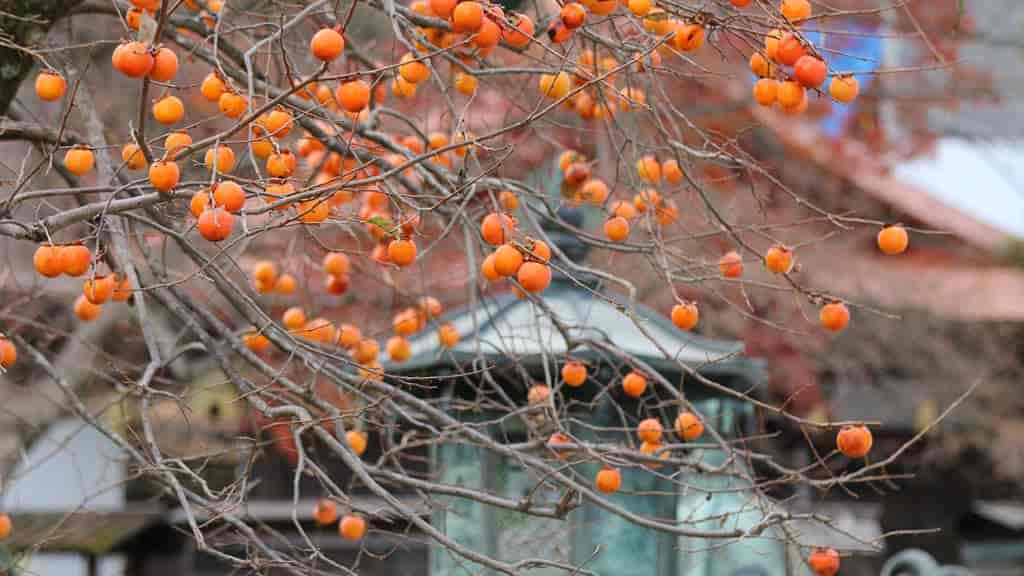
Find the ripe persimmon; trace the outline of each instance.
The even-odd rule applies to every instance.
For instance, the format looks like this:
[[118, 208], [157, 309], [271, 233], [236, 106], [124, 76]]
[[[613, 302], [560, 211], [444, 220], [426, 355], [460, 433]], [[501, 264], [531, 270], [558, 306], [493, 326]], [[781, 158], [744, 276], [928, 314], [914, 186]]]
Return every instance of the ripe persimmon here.
[[795, 81], [784, 81], [778, 86], [776, 98], [779, 104], [784, 108], [791, 109], [800, 106], [806, 96], [804, 87]]
[[157, 161], [150, 165], [149, 172], [149, 179], [151, 184], [160, 192], [168, 192], [177, 186], [180, 180], [180, 171], [176, 162], [172, 160]]
[[641, 442], [656, 444], [660, 442], [662, 436], [663, 430], [662, 426], [658, 420], [654, 418], [648, 418], [641, 421], [637, 427], [637, 435]]
[[336, 331], [332, 323], [325, 318], [317, 317], [307, 322], [301, 331], [302, 336], [311, 341], [324, 344], [331, 344], [335, 342], [336, 338]]
[[95, 162], [94, 154], [91, 149], [83, 146], [75, 146], [66, 152], [64, 159], [64, 165], [67, 170], [73, 174], [81, 176], [89, 172], [93, 169]]
[[299, 307], [290, 307], [282, 315], [282, 323], [288, 330], [297, 330], [303, 327], [307, 320], [305, 312]]
[[519, 200], [515, 193], [509, 190], [503, 190], [498, 197], [498, 201], [504, 210], [511, 212], [519, 208]]
[[451, 20], [452, 30], [457, 33], [471, 34], [477, 32], [483, 24], [484, 14], [482, 6], [477, 2], [473, 0], [467, 0], [458, 3], [454, 8], [451, 15]]
[[314, 57], [321, 61], [328, 62], [333, 60], [342, 54], [345, 46], [345, 42], [341, 33], [331, 28], [324, 28], [315, 33], [310, 41], [310, 50]]
[[45, 277], [50, 278], [57, 277], [63, 273], [63, 267], [61, 257], [61, 252], [64, 247], [44, 244], [37, 247], [33, 257], [33, 262], [36, 272]]
[[472, 96], [476, 91], [478, 84], [477, 78], [470, 74], [462, 72], [457, 72], [454, 78], [453, 84], [457, 91], [467, 96]]
[[124, 146], [121, 153], [122, 160], [127, 168], [133, 170], [137, 170], [146, 166], [146, 159], [139, 146], [133, 143], [129, 143]]
[[807, 54], [799, 58], [794, 65], [794, 78], [803, 86], [809, 88], [817, 88], [823, 84], [827, 76], [827, 67], [823, 60], [815, 56]]
[[325, 526], [330, 525], [337, 521], [338, 517], [337, 508], [336, 504], [332, 501], [327, 499], [321, 499], [316, 504], [313, 510], [313, 517], [316, 523], [321, 526]]
[[299, 218], [303, 223], [312, 224], [318, 224], [326, 221], [330, 214], [330, 206], [328, 202], [324, 200], [311, 200], [297, 203], [295, 208]]
[[385, 348], [389, 358], [394, 362], [399, 363], [406, 361], [411, 357], [411, 347], [409, 341], [403, 337], [399, 336], [392, 336], [386, 343]]
[[846, 328], [850, 320], [850, 314], [849, 310], [843, 302], [831, 302], [822, 307], [819, 315], [821, 324], [827, 329], [833, 332], [840, 332]]
[[62, 75], [53, 70], [46, 69], [41, 71], [36, 78], [35, 83], [35, 91], [37, 96], [44, 101], [54, 101], [60, 99], [64, 94], [66, 90], [66, 82]]
[[130, 278], [126, 275], [114, 275], [114, 282], [115, 286], [110, 298], [116, 302], [124, 302], [128, 300], [132, 297], [132, 286]]
[[235, 154], [231, 148], [223, 144], [211, 148], [207, 150], [204, 156], [204, 163], [208, 170], [226, 174], [231, 172], [235, 165]]
[[[9, 369], [17, 362], [17, 349], [11, 341], [4, 337], [0, 337], [0, 365], [5, 369]], [[8, 526], [6, 532], [3, 530], [2, 521], [0, 521], [0, 539], [5, 538], [10, 531]]]
[[143, 11], [137, 7], [133, 7], [127, 11], [124, 18], [125, 24], [129, 29], [137, 31], [141, 25]]
[[651, 0], [628, 0], [627, 6], [632, 13], [636, 16], [641, 17], [645, 16], [651, 10], [652, 6]]
[[682, 330], [688, 331], [693, 329], [699, 323], [699, 309], [694, 301], [685, 303], [674, 305], [671, 311], [671, 320], [676, 327]]
[[721, 275], [726, 278], [739, 278], [743, 272], [742, 257], [735, 251], [729, 251], [720, 258], [718, 265]]
[[246, 196], [244, 190], [234, 181], [226, 180], [214, 184], [213, 189], [213, 197], [215, 206], [219, 206], [232, 213], [237, 213], [243, 208], [246, 200]]
[[687, 411], [683, 411], [677, 417], [674, 423], [674, 427], [677, 435], [685, 441], [692, 441], [698, 438], [703, 434], [704, 426], [703, 422], [694, 414]]
[[657, 206], [661, 201], [661, 196], [656, 190], [648, 189], [640, 192], [633, 197], [633, 204], [637, 212], [645, 213], [652, 204]]
[[74, 313], [79, 319], [86, 322], [95, 320], [102, 313], [102, 306], [89, 302], [84, 295], [79, 295], [75, 301], [74, 306]]
[[328, 293], [337, 296], [346, 293], [350, 285], [350, 277], [347, 275], [331, 275], [326, 277], [325, 282], [325, 288]]
[[643, 181], [654, 184], [660, 183], [661, 177], [661, 164], [652, 156], [644, 156], [637, 160], [636, 165], [637, 174]]
[[458, 344], [460, 336], [454, 325], [450, 323], [447, 323], [440, 326], [438, 330], [438, 338], [440, 346], [447, 348], [451, 348]]
[[89, 249], [85, 246], [81, 244], [73, 244], [62, 247], [59, 252], [60, 256], [60, 264], [63, 274], [74, 277], [80, 277], [88, 271], [92, 261], [92, 255]]
[[624, 393], [628, 396], [635, 398], [641, 397], [646, 389], [647, 383], [646, 377], [637, 371], [631, 371], [622, 379], [622, 386]]
[[209, 207], [210, 199], [210, 195], [207, 189], [201, 189], [194, 194], [190, 200], [190, 212], [196, 219]]
[[765, 265], [768, 270], [777, 274], [784, 274], [790, 272], [794, 263], [794, 257], [792, 251], [782, 245], [774, 245], [766, 252], [765, 259]]
[[113, 276], [95, 276], [95, 277], [87, 279], [83, 285], [83, 294], [90, 303], [98, 305], [102, 304], [108, 300], [111, 296], [115, 287], [115, 281]]
[[290, 150], [284, 149], [277, 153], [272, 153], [267, 157], [266, 168], [269, 175], [274, 178], [285, 178], [292, 175], [297, 167], [297, 160]]
[[771, 106], [776, 102], [779, 89], [779, 84], [776, 80], [769, 78], [761, 78], [754, 84], [753, 93], [755, 100], [760, 106]]
[[[639, 452], [647, 456], [653, 456], [663, 449], [663, 445], [658, 442], [649, 442], [643, 441], [639, 449]], [[643, 465], [651, 469], [658, 469], [663, 465], [659, 463], [650, 462]], [[659, 459], [665, 459], [669, 458], [670, 454], [668, 451], [664, 451], [657, 455]]]
[[782, 0], [780, 10], [784, 17], [792, 23], [796, 24], [810, 17], [812, 9], [809, 0]]
[[661, 166], [661, 173], [667, 182], [673, 184], [677, 184], [682, 181], [684, 174], [678, 163], [675, 159], [666, 159]]
[[683, 24], [677, 28], [675, 37], [672, 38], [672, 43], [675, 48], [683, 52], [689, 52], [698, 50], [703, 46], [705, 39], [705, 29], [701, 26], [697, 24]]
[[481, 223], [481, 235], [485, 242], [495, 246], [503, 244], [510, 240], [516, 229], [516, 221], [510, 216], [493, 212], [484, 217]]
[[390, 262], [400, 267], [405, 267], [410, 265], [415, 261], [417, 253], [417, 248], [415, 242], [410, 239], [396, 239], [391, 241], [388, 245], [387, 251]]
[[214, 242], [222, 241], [230, 236], [233, 225], [233, 218], [231, 214], [225, 210], [219, 207], [205, 210], [198, 218], [197, 226], [200, 233], [205, 239]]
[[350, 271], [350, 259], [346, 254], [339, 252], [330, 252], [323, 257], [322, 264], [324, 272], [330, 275], [338, 275], [336, 276], [347, 275]]
[[430, 75], [430, 69], [423, 61], [417, 60], [414, 54], [410, 52], [402, 56], [398, 70], [399, 76], [406, 81], [415, 85], [428, 79]]
[[141, 42], [133, 41], [121, 44], [115, 51], [113, 58], [113, 62], [116, 69], [127, 76], [134, 78], [139, 78], [148, 74], [154, 66], [154, 59], [147, 46]]
[[425, 319], [438, 317], [442, 312], [442, 306], [440, 302], [437, 298], [430, 296], [425, 296], [418, 299], [417, 306], [417, 313], [423, 316]]
[[277, 267], [271, 260], [260, 260], [255, 263], [252, 270], [252, 275], [255, 282], [265, 284], [273, 285], [277, 277]]
[[902, 253], [907, 249], [909, 242], [909, 237], [905, 228], [899, 225], [887, 226], [878, 232], [876, 241], [879, 248], [885, 255], [897, 255]]
[[630, 230], [629, 220], [621, 216], [612, 216], [605, 221], [603, 228], [608, 239], [614, 242], [619, 242], [623, 241], [628, 237]]
[[453, 11], [456, 6], [457, 0], [428, 0], [428, 4], [431, 12], [438, 17], [443, 19], [447, 19], [451, 16]]
[[179, 63], [178, 58], [175, 52], [169, 48], [165, 47], [161, 47], [155, 52], [153, 65], [149, 72], [149, 77], [153, 80], [160, 82], [168, 82], [174, 79], [179, 69]]
[[580, 3], [574, 2], [568, 2], [563, 6], [560, 14], [561, 22], [567, 29], [572, 30], [580, 27], [584, 24], [586, 16], [586, 10]]
[[581, 185], [591, 177], [591, 171], [589, 166], [583, 162], [573, 162], [564, 172], [564, 181], [567, 185], [575, 187]]
[[780, 63], [787, 66], [793, 66], [800, 58], [807, 53], [802, 42], [797, 36], [790, 32], [786, 32], [779, 38], [775, 52], [775, 59]]
[[495, 21], [488, 17], [484, 16], [473, 40], [473, 44], [478, 47], [481, 52], [488, 52], [498, 45], [501, 39], [501, 28]]
[[610, 193], [608, 186], [600, 178], [590, 178], [580, 187], [579, 192], [580, 199], [595, 205], [603, 205]]
[[752, 72], [757, 76], [761, 78], [767, 78], [773, 76], [775, 73], [775, 66], [767, 57], [760, 52], [754, 52], [749, 59], [749, 66]]
[[616, 492], [620, 489], [622, 481], [620, 470], [613, 468], [605, 467], [596, 474], [595, 483], [596, 487], [601, 493], [610, 494]]
[[587, 368], [582, 362], [576, 361], [571, 361], [563, 365], [561, 372], [563, 381], [567, 386], [575, 388], [582, 386], [585, 382], [587, 377]]
[[516, 274], [522, 265], [524, 260], [523, 255], [517, 248], [509, 244], [504, 244], [497, 249], [494, 253], [494, 270], [501, 276], [509, 277]]
[[840, 558], [838, 552], [832, 548], [822, 547], [818, 547], [813, 550], [808, 559], [808, 563], [816, 576], [834, 576], [838, 573], [840, 566]]
[[503, 277], [495, 271], [494, 258], [494, 254], [490, 254], [485, 257], [481, 264], [481, 273], [485, 279], [490, 282], [494, 282], [501, 279]]
[[535, 26], [532, 20], [526, 14], [517, 14], [509, 15], [509, 19], [512, 24], [505, 26], [502, 32], [502, 40], [511, 47], [516, 48], [522, 48], [527, 46], [533, 37], [535, 30]]
[[3, 540], [9, 537], [12, 531], [12, 522], [10, 516], [3, 512], [0, 516], [0, 540]]
[[359, 344], [362, 339], [362, 334], [358, 327], [347, 323], [342, 323], [339, 329], [339, 344], [345, 348], [352, 348]]
[[572, 448], [573, 440], [568, 436], [560, 432], [553, 432], [545, 444], [545, 446], [549, 449], [560, 459], [564, 459], [572, 453]]
[[668, 199], [661, 202], [655, 206], [655, 211], [658, 224], [663, 227], [671, 225], [678, 218], [678, 209], [672, 199]]
[[362, 539], [366, 531], [366, 523], [365, 519], [359, 516], [349, 515], [344, 516], [339, 524], [339, 534], [345, 539], [351, 541], [358, 541]]
[[544, 242], [531, 237], [527, 237], [524, 243], [526, 250], [525, 257], [537, 261], [544, 263], [548, 262], [551, 258], [551, 248]]
[[205, 99], [212, 102], [218, 102], [221, 96], [225, 92], [227, 85], [220, 76], [218, 72], [214, 71], [207, 74], [200, 86], [200, 92]]
[[173, 124], [181, 120], [185, 112], [183, 102], [175, 96], [166, 96], [155, 103], [152, 108], [152, 112], [155, 119], [162, 124], [167, 125]]
[[779, 43], [783, 34], [782, 30], [774, 29], [764, 36], [765, 55], [770, 61], [779, 62], [777, 52]]
[[275, 284], [274, 289], [276, 293], [285, 295], [292, 294], [295, 290], [297, 286], [297, 281], [293, 275], [286, 273], [280, 276]]
[[642, 23], [645, 30], [652, 34], [659, 36], [664, 36], [671, 33], [676, 28], [676, 23], [665, 10], [659, 7], [655, 7], [650, 9], [644, 17]]
[[841, 453], [850, 458], [864, 458], [870, 451], [873, 444], [873, 437], [870, 429], [862, 425], [844, 426], [838, 433], [836, 439], [837, 448]]
[[829, 86], [829, 94], [837, 101], [844, 104], [850, 103], [857, 97], [859, 90], [859, 83], [855, 77], [851, 75], [842, 75], [833, 77]]
[[291, 114], [283, 108], [278, 107], [267, 114], [263, 122], [263, 126], [271, 137], [278, 139], [285, 138], [291, 131], [293, 124], [293, 120]]
[[193, 141], [190, 135], [184, 131], [180, 130], [169, 133], [165, 138], [164, 145], [167, 157], [172, 157], [183, 149], [192, 145]]
[[248, 105], [248, 101], [246, 97], [238, 93], [226, 89], [220, 96], [218, 100], [218, 108], [224, 116], [234, 119], [240, 118], [245, 112]]
[[609, 213], [614, 216], [618, 216], [624, 218], [628, 221], [636, 216], [637, 210], [634, 203], [626, 201], [614, 201], [609, 207]]
[[546, 289], [551, 282], [552, 276], [550, 267], [545, 264], [530, 261], [522, 264], [517, 273], [517, 280], [526, 292], [539, 293]]
[[560, 71], [555, 74], [541, 74], [538, 83], [541, 94], [549, 98], [556, 100], [563, 98], [569, 93], [571, 86], [571, 80], [569, 74], [563, 71]]
[[368, 438], [366, 433], [358, 430], [350, 430], [346, 432], [346, 442], [350, 448], [356, 455], [361, 457], [366, 451], [368, 444]]
[[256, 353], [260, 353], [266, 350], [270, 346], [271, 342], [265, 335], [254, 330], [244, 333], [242, 337], [243, 342], [248, 349]]
[[356, 345], [352, 352], [354, 360], [361, 364], [367, 364], [373, 362], [379, 356], [379, 345], [377, 341], [369, 338], [364, 338]]
[[527, 401], [529, 405], [536, 406], [547, 402], [550, 397], [551, 390], [547, 385], [541, 384], [536, 384], [529, 388], [527, 396]]
[[342, 108], [351, 113], [357, 113], [368, 107], [370, 99], [370, 86], [364, 80], [355, 80], [342, 83], [338, 88], [336, 94], [337, 99]]

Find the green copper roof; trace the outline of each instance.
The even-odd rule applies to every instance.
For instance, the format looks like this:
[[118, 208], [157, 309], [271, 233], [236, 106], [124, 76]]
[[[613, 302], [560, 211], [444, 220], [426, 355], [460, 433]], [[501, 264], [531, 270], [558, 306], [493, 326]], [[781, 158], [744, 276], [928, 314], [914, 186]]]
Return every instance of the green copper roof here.
[[[629, 305], [625, 299], [613, 294], [599, 296], [565, 277], [556, 276], [550, 287], [541, 294], [542, 306], [509, 293], [482, 300], [476, 308], [467, 308], [450, 313], [411, 340], [412, 356], [407, 362], [385, 364], [386, 371], [397, 373], [408, 373], [433, 366], [462, 364], [480, 357], [493, 360], [511, 358], [527, 363], [541, 361], [548, 357], [556, 360], [570, 353], [561, 328], [573, 339], [586, 339], [604, 342], [612, 348], [629, 354], [664, 372], [679, 372], [679, 361], [705, 372], [739, 374], [754, 382], [761, 381], [761, 363], [743, 357], [743, 343], [713, 340], [679, 330], [662, 314], [642, 304]], [[439, 346], [436, 326], [446, 322], [453, 324], [462, 338], [450, 351]], [[571, 350], [571, 356], [592, 359], [607, 356], [606, 352], [584, 345]]]

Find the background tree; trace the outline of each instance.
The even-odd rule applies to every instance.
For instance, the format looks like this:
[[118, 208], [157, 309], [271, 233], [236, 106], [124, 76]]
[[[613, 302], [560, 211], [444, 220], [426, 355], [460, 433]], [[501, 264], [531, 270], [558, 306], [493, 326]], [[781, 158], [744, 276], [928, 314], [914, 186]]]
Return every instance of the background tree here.
[[[727, 543], [775, 529], [794, 545], [805, 545], [790, 527], [813, 516], [769, 511], [777, 484], [847, 489], [887, 479], [886, 467], [906, 449], [873, 457], [854, 470], [844, 466], [871, 456], [872, 434], [862, 422], [825, 422], [726, 386], [661, 348], [694, 385], [673, 382], [598, 336], [578, 336], [543, 302], [554, 275], [591, 287], [592, 298], [613, 301], [606, 290], [622, 295], [621, 322], [644, 329], [634, 310], [640, 281], [669, 286], [675, 301], [661, 311], [679, 331], [695, 331], [729, 314], [785, 334], [840, 333], [861, 314], [886, 314], [807, 284], [800, 274], [800, 252], [868, 227], [882, 253], [897, 258], [920, 230], [839, 210], [780, 181], [744, 132], [752, 110], [781, 123], [857, 101], [862, 78], [949, 66], [910, 11], [896, 6], [814, 5], [806, 0], [681, 2], [607, 0], [510, 7], [468, 0], [277, 3], [136, 0], [77, 4], [20, 3], [3, 10], [0, 109], [6, 111], [3, 137], [30, 142], [7, 168], [0, 234], [33, 249], [10, 262], [2, 363], [7, 370], [38, 369], [58, 387], [64, 408], [108, 434], [186, 512], [194, 539], [206, 541], [192, 510], [215, 511], [232, 535], [251, 544], [249, 555], [210, 550], [236, 566], [257, 566], [255, 558], [302, 574], [323, 558], [314, 547], [283, 550], [226, 505], [250, 497], [243, 478], [216, 489], [202, 480], [196, 462], [171, 455], [154, 434], [154, 406], [183, 401], [184, 358], [211, 358], [253, 412], [253, 430], [271, 438], [299, 475], [316, 477], [326, 497], [314, 514], [349, 540], [362, 539], [368, 520], [328, 471], [327, 460], [341, 460], [356, 483], [384, 500], [395, 513], [462, 560], [511, 575], [539, 565], [571, 572], [584, 568], [542, 556], [510, 562], [462, 545], [394, 496], [395, 489], [462, 498], [523, 514], [561, 518], [586, 501], [645, 529]], [[543, 382], [523, 368], [489, 409], [525, 423], [528, 442], [503, 442], [466, 423], [436, 391], [459, 381], [484, 389], [495, 382], [486, 363], [466, 361], [456, 375], [424, 380], [405, 376], [398, 367], [414, 354], [413, 335], [428, 334], [449, 349], [465, 336], [441, 314], [462, 303], [479, 304], [511, 290], [562, 332], [569, 351], [587, 347], [614, 359], [615, 377], [598, 378], [570, 354], [547, 358]], [[698, 528], [715, 517], [694, 518], [689, 524], [631, 512], [614, 502], [624, 473], [658, 475], [662, 464], [741, 482], [763, 517], [748, 531]], [[456, 487], [403, 465], [403, 452], [441, 443], [463, 444], [513, 459], [566, 497], [556, 509], [526, 506], [481, 489]], [[776, 461], [752, 438], [729, 438], [690, 401], [691, 385], [717, 391], [810, 431], [836, 434], [836, 450], [797, 470]], [[938, 60], [912, 68], [860, 72], [829, 66], [844, 55], [829, 44], [853, 20], [875, 21], [895, 14], [913, 25]], [[637, 434], [628, 447], [573, 436], [564, 388], [585, 384], [621, 414], [616, 429]], [[138, 414], [137, 426], [114, 426], [90, 400], [112, 392]], [[84, 345], [102, 350], [105, 367], [98, 375], [75, 370], [73, 350]], [[809, 568], [832, 575], [839, 566], [835, 550], [806, 550]], [[119, 345], [104, 346], [87, 327], [116, 321]], [[388, 447], [377, 461], [361, 460], [372, 426]], [[697, 442], [725, 453], [725, 462], [711, 467], [690, 449]], [[790, 314], [773, 316], [758, 298], [785, 293]], [[14, 101], [15, 89], [31, 64], [38, 64], [30, 96]], [[781, 220], [761, 202], [759, 186], [791, 210]], [[64, 17], [69, 44], [46, 43], [44, 34]], [[600, 467], [593, 478], [561, 463], [566, 457]], [[557, 235], [591, 249], [587, 258], [573, 258]], [[41, 308], [53, 292], [62, 295], [60, 311]], [[772, 472], [764, 479], [752, 473], [751, 462]], [[265, 448], [259, 440], [241, 436], [248, 448]]]

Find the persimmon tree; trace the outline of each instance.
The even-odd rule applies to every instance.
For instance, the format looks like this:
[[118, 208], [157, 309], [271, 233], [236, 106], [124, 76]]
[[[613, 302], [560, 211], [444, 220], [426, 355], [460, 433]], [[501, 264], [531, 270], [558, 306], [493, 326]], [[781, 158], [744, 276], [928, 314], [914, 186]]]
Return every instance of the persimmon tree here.
[[[31, 35], [12, 35], [4, 53], [20, 62], [13, 79], [34, 66], [22, 103], [1, 90], [5, 139], [25, 140], [24, 157], [7, 163], [0, 208], [0, 233], [12, 242], [33, 244], [35, 256], [9, 265], [36, 271], [29, 284], [3, 279], [13, 304], [4, 308], [0, 363], [6, 369], [30, 363], [62, 388], [67, 409], [108, 435], [186, 511], [192, 536], [203, 543], [205, 529], [191, 511], [215, 511], [225, 526], [269, 563], [303, 574], [317, 550], [281, 550], [226, 503], [247, 498], [245, 492], [204, 490], [196, 472], [163, 452], [146, 421], [149, 403], [176, 395], [165, 368], [182, 354], [208, 354], [291, 455], [296, 474], [315, 476], [324, 490], [313, 517], [354, 541], [374, 524], [317, 459], [341, 459], [358, 483], [438, 545], [471, 563], [511, 575], [538, 566], [587, 571], [543, 556], [512, 564], [454, 541], [394, 496], [396, 489], [457, 497], [526, 514], [562, 519], [586, 501], [652, 530], [729, 542], [787, 526], [801, 514], [771, 513], [748, 531], [695, 529], [684, 523], [630, 513], [614, 502], [624, 474], [663, 474], [658, 465], [748, 480], [751, 501], [767, 503], [772, 482], [754, 478], [746, 464], [766, 461], [777, 479], [825, 490], [878, 481], [899, 453], [871, 456], [872, 435], [865, 423], [809, 421], [778, 403], [729, 389], [680, 361], [693, 381], [797, 426], [837, 435], [836, 449], [805, 468], [791, 469], [743, 441], [731, 441], [707, 422], [680, 386], [626, 356], [621, 377], [599, 382], [577, 358], [555, 357], [544, 382], [522, 381], [526, 405], [500, 404], [506, 418], [521, 418], [534, 433], [528, 443], [504, 444], [455, 417], [422, 388], [444, 385], [406, 380], [385, 369], [409, 359], [413, 335], [436, 332], [439, 346], [450, 348], [467, 336], [443, 320], [444, 310], [510, 290], [548, 315], [542, 299], [554, 275], [594, 278], [636, 303], [636, 276], [652, 277], [676, 293], [677, 304], [662, 311], [681, 332], [715, 322], [704, 302], [729, 302], [724, 312], [767, 323], [745, 296], [761, 291], [790, 293], [807, 321], [778, 329], [835, 337], [866, 307], [807, 285], [800, 279], [800, 248], [867, 226], [878, 230], [879, 250], [895, 258], [908, 247], [908, 228], [828, 210], [790, 190], [736, 134], [721, 133], [701, 102], [768, 109], [795, 121], [814, 103], [848, 106], [858, 99], [858, 76], [829, 67], [830, 51], [811, 41], [807, 31], [843, 34], [835, 18], [876, 17], [894, 7], [842, 10], [801, 0], [620, 1], [598, 0], [506, 8], [478, 0], [375, 0], [248, 3], [231, 0], [115, 0], [39, 10], [40, 24]], [[117, 307], [130, 308], [131, 331], [144, 342], [144, 358], [117, 358], [111, 379], [140, 404], [143, 424], [135, 436], [121, 434], [95, 415], [44, 344], [48, 319], [19, 316], [16, 303], [36, 298], [63, 276], [82, 288], [64, 307], [80, 323], [94, 322]], [[391, 437], [387, 459], [364, 461], [368, 438], [358, 422], [363, 411], [401, 415], [415, 445], [457, 441], [515, 459], [568, 496], [558, 508], [535, 506], [404, 470], [398, 463], [404, 441]], [[594, 386], [610, 403], [662, 391], [672, 398], [673, 419], [664, 422], [652, 413], [624, 413], [621, 428], [639, 439], [639, 448], [586, 442], [559, 425], [561, 387]], [[797, 221], [759, 221], [734, 215], [717, 189], [721, 170], [777, 188], [802, 217]], [[103, 38], [79, 45], [47, 47], [45, 30], [58, 19], [102, 18]], [[806, 550], [809, 566], [819, 574], [836, 574], [840, 558], [834, 550]], [[573, 261], [551, 237], [553, 230], [591, 248], [592, 259]], [[704, 444], [725, 452], [727, 463], [712, 470], [689, 450]], [[555, 186], [522, 175], [549, 157], [558, 174]], [[335, 314], [333, 302], [343, 296], [361, 303], [361, 321]], [[566, 458], [601, 464], [597, 477], [583, 477], [562, 464]], [[169, 350], [153, 316], [170, 317], [180, 333]], [[237, 566], [254, 566], [252, 558], [209, 547], [207, 551]], [[542, 406], [554, 417], [543, 429], [527, 415]], [[459, 379], [476, 381], [484, 367], [467, 362]], [[564, 206], [597, 216], [581, 222], [565, 218]], [[834, 463], [839, 455], [867, 462], [849, 471]], [[398, 313], [370, 297], [384, 293], [400, 305]], [[104, 121], [100, 110], [117, 101], [116, 121]], [[103, 82], [111, 68], [128, 95]], [[34, 122], [30, 110], [41, 109], [58, 122]], [[306, 450], [313, 440], [328, 448], [326, 456]], [[567, 345], [602, 347], [597, 339]], [[627, 306], [620, 321], [636, 322]]]

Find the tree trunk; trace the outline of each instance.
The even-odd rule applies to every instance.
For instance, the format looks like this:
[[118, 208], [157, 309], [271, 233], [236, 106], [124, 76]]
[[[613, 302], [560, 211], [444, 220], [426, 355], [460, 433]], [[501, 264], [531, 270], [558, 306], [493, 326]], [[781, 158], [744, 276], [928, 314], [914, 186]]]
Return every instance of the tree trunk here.
[[31, 49], [42, 44], [50, 28], [59, 17], [67, 13], [82, 0], [0, 0], [0, 115], [5, 115], [21, 83], [32, 68], [36, 60], [30, 52], [12, 47], [10, 44]]

